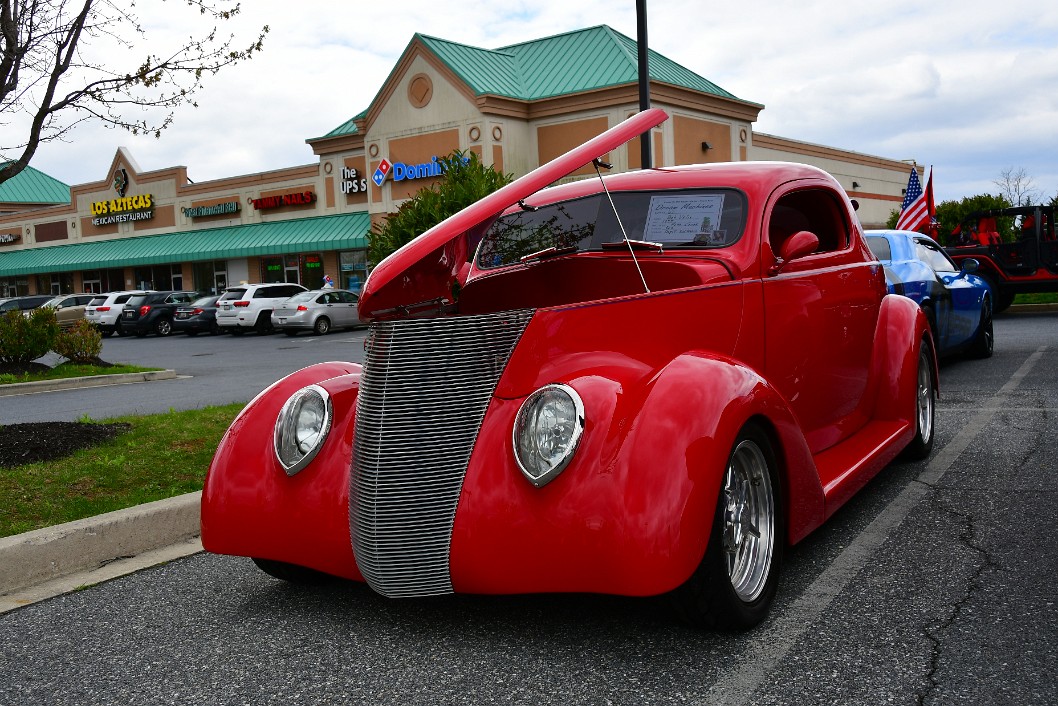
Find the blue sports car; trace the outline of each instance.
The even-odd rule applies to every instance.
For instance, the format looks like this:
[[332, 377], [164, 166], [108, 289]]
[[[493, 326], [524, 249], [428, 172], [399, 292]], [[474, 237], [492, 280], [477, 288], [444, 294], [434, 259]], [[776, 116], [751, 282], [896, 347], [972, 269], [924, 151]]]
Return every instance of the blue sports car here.
[[961, 353], [978, 358], [986, 358], [992, 355], [994, 340], [992, 316], [992, 294], [985, 280], [971, 273], [977, 270], [978, 262], [972, 259], [964, 260], [961, 270], [934, 240], [917, 232], [893, 230], [867, 230], [866, 234], [869, 247], [884, 267], [889, 290], [909, 297], [920, 305], [928, 320], [938, 354], [943, 357]]

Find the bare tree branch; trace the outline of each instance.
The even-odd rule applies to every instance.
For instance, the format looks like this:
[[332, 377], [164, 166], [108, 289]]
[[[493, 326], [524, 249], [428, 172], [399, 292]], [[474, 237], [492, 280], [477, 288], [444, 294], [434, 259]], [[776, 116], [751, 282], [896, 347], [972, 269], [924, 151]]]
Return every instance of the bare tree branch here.
[[[229, 66], [245, 61], [261, 50], [269, 26], [265, 25], [251, 44], [236, 48], [234, 34], [221, 38], [217, 23], [230, 20], [240, 13], [240, 4], [219, 0], [154, 0], [154, 2], [187, 5], [203, 19], [203, 32], [164, 52], [152, 41], [134, 13], [136, 2], [108, 0], [0, 0], [0, 123], [9, 125], [28, 118], [29, 124], [16, 144], [0, 144], [0, 157], [9, 161], [0, 168], [0, 183], [24, 170], [41, 144], [66, 137], [75, 125], [90, 119], [137, 134], [159, 134], [173, 122], [175, 110], [182, 105], [196, 106], [194, 95], [201, 87], [204, 79]], [[139, 46], [151, 47], [145, 56], [136, 60]], [[106, 55], [105, 62], [94, 57]]]
[[1033, 179], [1023, 167], [1008, 167], [1001, 172], [1000, 177], [992, 182], [1000, 189], [1000, 195], [1007, 199], [1010, 204], [1015, 207], [1032, 205], [1040, 199], [1041, 193], [1035, 186]]

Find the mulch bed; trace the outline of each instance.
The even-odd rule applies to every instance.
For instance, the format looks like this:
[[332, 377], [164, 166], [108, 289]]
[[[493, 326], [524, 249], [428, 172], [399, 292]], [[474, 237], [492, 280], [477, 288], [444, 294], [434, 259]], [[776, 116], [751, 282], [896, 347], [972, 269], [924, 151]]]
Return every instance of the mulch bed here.
[[91, 447], [109, 440], [131, 429], [131, 425], [126, 423], [101, 424], [78, 422], [44, 422], [0, 425], [0, 466], [9, 468], [30, 463], [54, 460], [68, 456], [81, 449]]
[[[8, 468], [41, 461], [49, 461], [68, 456], [81, 449], [95, 446], [129, 430], [132, 426], [126, 423], [104, 424], [77, 422], [42, 422], [0, 425], [0, 467]], [[0, 373], [27, 374], [37, 374], [49, 371], [50, 367], [40, 363], [32, 362], [24, 365], [0, 364]], [[102, 367], [113, 367], [110, 363], [97, 359], [93, 364]]]

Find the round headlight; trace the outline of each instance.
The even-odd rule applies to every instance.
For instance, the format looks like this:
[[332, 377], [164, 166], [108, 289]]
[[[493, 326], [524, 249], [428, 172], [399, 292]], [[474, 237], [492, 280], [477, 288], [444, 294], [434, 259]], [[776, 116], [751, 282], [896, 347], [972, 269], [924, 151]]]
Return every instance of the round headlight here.
[[577, 447], [585, 425], [583, 403], [577, 392], [567, 385], [553, 384], [539, 389], [530, 395], [521, 406], [516, 418], [513, 431], [513, 443], [516, 460], [522, 472], [534, 486], [541, 487], [558, 475], [569, 463]]
[[282, 465], [287, 475], [292, 476], [304, 468], [314, 457], [324, 442], [330, 430], [332, 418], [332, 405], [329, 395], [325, 389], [316, 385], [311, 385], [296, 392], [283, 406], [276, 422], [274, 434], [274, 447], [277, 458]]

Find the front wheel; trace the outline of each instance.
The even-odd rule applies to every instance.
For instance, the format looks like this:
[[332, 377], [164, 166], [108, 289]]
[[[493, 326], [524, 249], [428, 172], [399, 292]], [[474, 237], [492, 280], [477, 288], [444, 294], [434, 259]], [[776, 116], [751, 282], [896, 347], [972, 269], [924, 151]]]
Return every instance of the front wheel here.
[[746, 630], [764, 621], [776, 594], [784, 537], [777, 465], [773, 449], [767, 435], [758, 427], [747, 425], [736, 439], [725, 470], [713, 520], [711, 534], [705, 554], [698, 568], [688, 581], [671, 594], [676, 609], [687, 622], [699, 627]]
[[915, 415], [916, 431], [915, 436], [903, 452], [903, 457], [910, 460], [922, 460], [930, 455], [934, 441], [934, 431], [936, 388], [934, 383], [932, 359], [927, 339], [922, 339], [916, 375], [916, 400]]
[[172, 324], [170, 320], [166, 318], [162, 318], [155, 324], [155, 331], [157, 335], [162, 337], [170, 335], [172, 332]]

